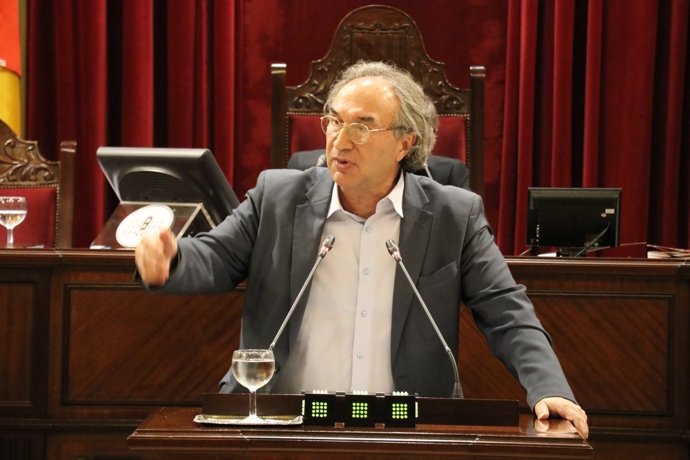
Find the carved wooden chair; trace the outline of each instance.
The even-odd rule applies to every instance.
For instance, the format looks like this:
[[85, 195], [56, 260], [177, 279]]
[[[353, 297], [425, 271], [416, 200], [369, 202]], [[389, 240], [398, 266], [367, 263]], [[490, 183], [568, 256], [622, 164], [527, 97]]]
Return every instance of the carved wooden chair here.
[[286, 64], [278, 63], [271, 65], [272, 102], [272, 137], [271, 160], [272, 167], [281, 168], [286, 166], [289, 158], [295, 152], [322, 148], [326, 145], [319, 121], [331, 85], [341, 71], [361, 59], [386, 61], [408, 70], [434, 102], [440, 118], [437, 140], [433, 153], [463, 160], [470, 169], [470, 188], [479, 194], [483, 193], [484, 95], [485, 68], [481, 66], [470, 66], [470, 89], [458, 89], [447, 81], [443, 63], [431, 59], [426, 52], [417, 26], [413, 19], [401, 10], [388, 6], [372, 5], [356, 9], [342, 19], [334, 35], [330, 49], [324, 58], [312, 62], [310, 76], [305, 82], [297, 86], [286, 86]]
[[[25, 221], [15, 229], [15, 245], [19, 247], [34, 246], [71, 248], [74, 207], [74, 160], [77, 142], [67, 141], [61, 143], [58, 161], [50, 161], [43, 157], [39, 151], [37, 142], [22, 140], [12, 131], [10, 127], [0, 120], [0, 195], [18, 195], [27, 197], [28, 211]], [[5, 242], [6, 232], [5, 227], [0, 227], [0, 242]]]

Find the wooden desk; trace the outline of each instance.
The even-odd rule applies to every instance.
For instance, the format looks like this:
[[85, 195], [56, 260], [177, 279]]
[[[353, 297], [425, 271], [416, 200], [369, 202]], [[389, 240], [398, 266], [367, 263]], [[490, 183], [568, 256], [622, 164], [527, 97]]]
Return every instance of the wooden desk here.
[[520, 427], [494, 427], [423, 425], [407, 429], [315, 427], [245, 428], [200, 425], [193, 422], [194, 417], [200, 410], [196, 408], [161, 408], [146, 419], [129, 438], [129, 446], [134, 452], [161, 454], [168, 458], [187, 458], [191, 453], [196, 458], [324, 459], [364, 458], [389, 459], [412, 458], [447, 458], [460, 459], [481, 457], [502, 458], [591, 458], [592, 448], [578, 436], [569, 422], [553, 422], [537, 431], [530, 416], [522, 417]]
[[[145, 418], [159, 407], [199, 407], [204, 393], [213, 392], [230, 364], [232, 351], [237, 345], [244, 290], [211, 296], [178, 296], [147, 293], [133, 279], [133, 256], [129, 251], [37, 250], [0, 250], [0, 452], [18, 451], [12, 458], [73, 459], [106, 455], [139, 459], [159, 457], [130, 454], [126, 439]], [[618, 459], [642, 458], [687, 460], [690, 437], [690, 262], [680, 260], [592, 259], [560, 260], [527, 257], [507, 259], [516, 280], [526, 285], [540, 318], [553, 338], [554, 346], [578, 400], [588, 412], [595, 458]], [[459, 364], [464, 391], [468, 398], [525, 400], [518, 384], [488, 351], [466, 308], [462, 312]]]

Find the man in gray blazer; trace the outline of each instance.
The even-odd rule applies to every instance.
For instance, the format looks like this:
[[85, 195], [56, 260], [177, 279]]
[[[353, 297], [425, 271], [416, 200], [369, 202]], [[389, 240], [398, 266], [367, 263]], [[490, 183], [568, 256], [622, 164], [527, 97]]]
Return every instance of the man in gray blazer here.
[[[242, 315], [241, 348], [268, 348], [316, 259], [319, 246], [325, 235], [335, 235], [335, 246], [325, 257], [274, 350], [278, 372], [266, 388], [278, 392], [324, 389], [336, 391], [367, 390], [371, 392], [407, 391], [425, 396], [450, 396], [454, 382], [453, 367], [406, 279], [384, 245], [389, 238], [397, 241], [407, 268], [447, 343], [458, 343], [459, 304], [468, 305], [494, 353], [518, 379], [527, 392], [527, 400], [539, 419], [557, 415], [571, 420], [584, 438], [588, 433], [586, 414], [577, 404], [548, 338], [523, 287], [516, 284], [493, 238], [479, 195], [408, 173], [422, 167], [434, 142], [437, 117], [434, 107], [410, 75], [384, 63], [359, 63], [346, 70], [331, 90], [321, 123], [326, 136], [327, 168], [314, 167], [307, 170], [271, 170], [261, 173], [255, 188], [229, 217], [211, 232], [176, 241], [170, 230], [144, 236], [134, 252], [142, 282], [172, 293], [223, 292], [247, 279], [246, 304]], [[230, 372], [221, 381], [221, 391], [241, 390]]]

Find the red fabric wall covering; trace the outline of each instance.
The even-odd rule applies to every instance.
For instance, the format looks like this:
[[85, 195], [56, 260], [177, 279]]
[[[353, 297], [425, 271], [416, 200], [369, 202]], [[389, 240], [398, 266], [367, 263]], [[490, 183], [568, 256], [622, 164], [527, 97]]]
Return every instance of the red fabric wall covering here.
[[[657, 19], [657, 6], [649, 2], [633, 3], [618, 0], [604, 3], [603, 70], [601, 76], [602, 100], [599, 108], [601, 116], [599, 150], [597, 154], [600, 160], [598, 186], [617, 186], [623, 188], [623, 200], [621, 242], [647, 241], [646, 222], [648, 222], [650, 181], [652, 108], [654, 86], [655, 54]], [[617, 13], [621, 9], [627, 10], [626, 19], [621, 18]]]
[[627, 2], [623, 0], [576, 2], [514, 0], [510, 2], [506, 99], [499, 211], [499, 244], [505, 253], [520, 253], [525, 250], [526, 190], [528, 186], [621, 187], [623, 192], [620, 240], [622, 244], [641, 242], [688, 247], [688, 206], [682, 197], [687, 197], [689, 184], [687, 157], [687, 130], [684, 146], [674, 140], [684, 136], [680, 120], [689, 115], [683, 109], [688, 31], [688, 2], [670, 2], [670, 6], [649, 1]]
[[599, 171], [597, 159], [599, 140], [599, 103], [601, 95], [601, 59], [602, 51], [601, 46], [603, 9], [602, 0], [594, 0], [589, 3], [587, 15], [586, 38], [586, 55], [585, 68], [589, 70], [584, 73], [585, 88], [583, 92], [584, 96], [583, 143], [583, 185], [587, 187], [596, 186]]
[[[523, 251], [526, 189], [530, 185], [619, 186], [624, 188], [622, 242], [644, 241], [672, 246], [689, 247], [688, 186], [688, 117], [687, 78], [688, 2], [676, 0], [670, 2], [610, 0], [563, 1], [553, 0], [437, 0], [426, 2], [388, 0], [380, 2], [401, 8], [416, 19], [430, 56], [445, 63], [449, 80], [460, 87], [468, 86], [468, 66], [479, 63], [487, 67], [487, 103], [485, 153], [486, 209], [505, 254]], [[100, 145], [145, 145], [211, 148], [239, 195], [254, 185], [258, 173], [270, 164], [270, 62], [287, 62], [289, 84], [298, 84], [307, 77], [309, 63], [324, 56], [338, 22], [348, 12], [371, 1], [347, 0], [326, 5], [321, 0], [176, 0], [74, 1], [29, 0], [28, 9], [27, 138], [38, 140], [45, 155], [55, 158], [60, 140], [77, 139], [79, 149], [77, 186], [79, 201], [75, 222], [75, 245], [89, 245], [116, 204], [94, 158]]]
[[658, 32], [659, 49], [657, 54], [658, 80], [654, 105], [654, 120], [652, 136], [652, 183], [659, 185], [650, 190], [649, 203], [649, 239], [653, 241], [685, 241], [687, 248], [690, 231], [689, 196], [689, 144], [690, 97], [686, 96], [688, 92], [687, 60], [688, 46], [688, 25], [690, 10], [688, 2], [675, 1], [664, 5]]
[[[120, 94], [121, 106], [121, 139], [126, 139], [133, 145], [153, 145], [154, 127], [154, 55], [153, 4], [145, 2], [141, 5], [127, 0], [122, 6], [122, 46], [120, 52], [122, 65], [117, 71], [120, 76], [122, 89]], [[110, 69], [109, 74], [115, 74], [114, 69]], [[127, 53], [121, 52], [128, 49]]]
[[516, 194], [516, 190], [523, 189], [533, 182], [532, 157], [534, 149], [533, 140], [536, 54], [534, 50], [536, 46], [537, 2], [523, 2], [514, 1], [509, 3], [508, 32], [509, 39], [508, 43], [504, 116], [503, 148], [501, 154], [501, 168], [497, 240], [501, 248], [513, 248], [513, 231], [525, 226], [524, 214], [520, 214], [522, 220], [517, 220], [518, 210], [526, 206], [526, 196]]

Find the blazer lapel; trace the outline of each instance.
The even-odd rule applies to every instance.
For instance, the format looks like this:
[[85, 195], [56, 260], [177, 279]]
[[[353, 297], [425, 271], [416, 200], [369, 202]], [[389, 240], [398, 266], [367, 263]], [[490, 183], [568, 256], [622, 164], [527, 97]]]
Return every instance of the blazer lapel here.
[[[321, 239], [332, 191], [333, 182], [329, 173], [322, 173], [312, 188], [307, 192], [305, 202], [296, 208], [293, 225], [292, 256], [290, 280], [290, 301], [292, 305], [314, 264], [320, 247]], [[289, 332], [289, 343], [291, 347], [299, 330], [309, 294], [310, 285], [305, 291], [288, 324]]]
[[[401, 219], [399, 248], [405, 266], [413, 281], [416, 285], [429, 243], [431, 224], [433, 217], [431, 213], [424, 209], [429, 200], [419, 184], [412, 174], [405, 174], [405, 189], [403, 203], [403, 219]], [[413, 291], [401, 268], [397, 267], [396, 271], [393, 304], [391, 338], [391, 364], [395, 363], [403, 331], [409, 311], [415, 296]]]

